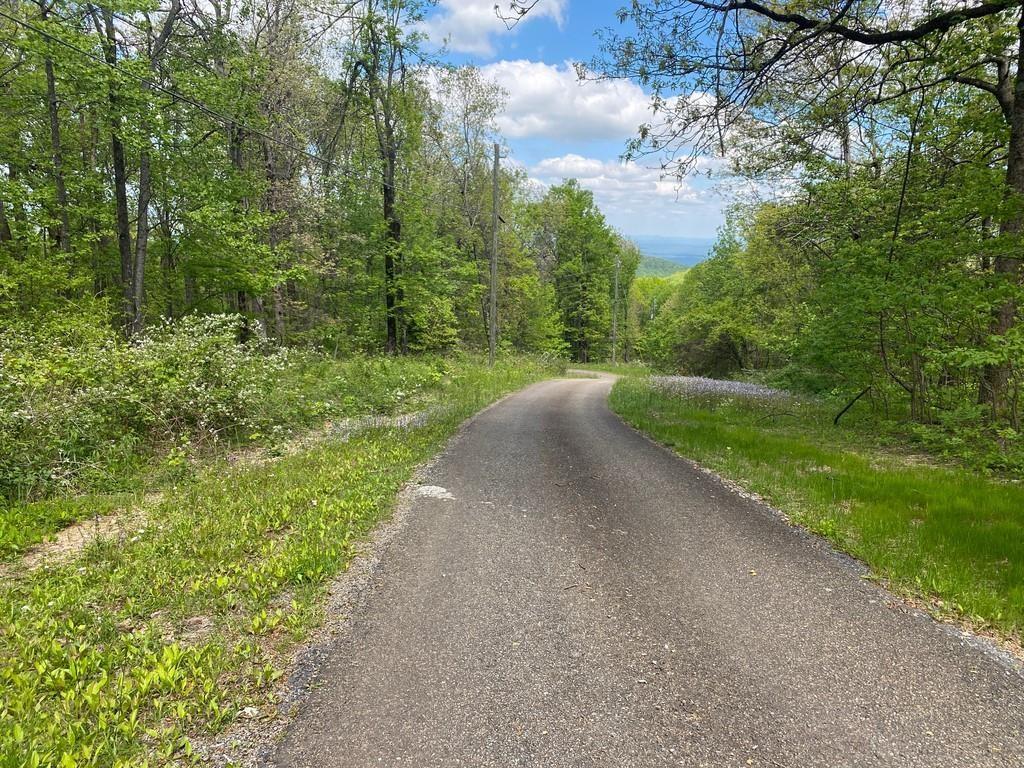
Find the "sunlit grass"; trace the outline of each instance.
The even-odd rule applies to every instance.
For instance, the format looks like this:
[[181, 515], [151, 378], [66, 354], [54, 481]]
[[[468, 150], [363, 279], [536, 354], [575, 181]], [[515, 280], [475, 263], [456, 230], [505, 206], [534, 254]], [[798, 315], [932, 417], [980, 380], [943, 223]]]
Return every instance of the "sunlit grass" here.
[[603, 362], [601, 363], [573, 363], [569, 365], [569, 370], [575, 370], [601, 372], [616, 374], [622, 376], [645, 376], [651, 374], [651, 369], [643, 363], [635, 362], [613, 364], [609, 362]]
[[929, 598], [936, 609], [960, 615], [1018, 638], [1024, 625], [1024, 488], [1016, 484], [987, 479], [967, 469], [932, 465], [917, 458], [886, 450], [855, 430], [832, 428], [829, 410], [813, 402], [762, 400], [749, 398], [704, 396], [692, 398], [656, 391], [641, 379], [618, 381], [611, 395], [611, 407], [628, 421], [680, 453], [762, 495], [797, 522], [821, 534], [866, 563], [875, 574], [889, 581], [896, 590]]

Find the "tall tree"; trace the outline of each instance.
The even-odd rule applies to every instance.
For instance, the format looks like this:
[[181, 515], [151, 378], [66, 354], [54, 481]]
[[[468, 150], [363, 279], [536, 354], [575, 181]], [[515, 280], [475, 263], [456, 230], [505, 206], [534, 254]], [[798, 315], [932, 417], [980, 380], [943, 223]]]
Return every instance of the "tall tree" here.
[[141, 136], [137, 185], [136, 230], [134, 256], [132, 264], [130, 297], [131, 313], [128, 323], [128, 333], [132, 336], [137, 335], [143, 330], [145, 315], [144, 301], [145, 289], [145, 274], [150, 234], [150, 212], [153, 190], [152, 167], [152, 125], [148, 112], [152, 108], [153, 82], [160, 78], [160, 64], [166, 52], [181, 6], [180, 0], [171, 0], [157, 33], [150, 25], [146, 25], [144, 42], [149, 73], [149, 77], [143, 79], [141, 92], [143, 115], [140, 121]]
[[456, 247], [468, 253], [475, 281], [467, 287], [466, 308], [473, 300], [481, 334], [486, 333], [488, 314], [486, 286], [489, 278], [485, 244], [489, 234], [487, 215], [489, 211], [491, 147], [497, 132], [495, 121], [503, 101], [503, 95], [497, 86], [485, 80], [478, 69], [471, 67], [443, 68], [435, 72], [435, 80], [426, 131], [439, 175], [446, 183], [440, 214], [448, 232], [454, 238]]
[[615, 263], [618, 253], [618, 245], [614, 234], [595, 205], [592, 193], [582, 188], [574, 179], [550, 189], [540, 205], [541, 217], [553, 240], [555, 261], [553, 276], [558, 305], [562, 315], [565, 339], [574, 358], [583, 363], [603, 358], [607, 354], [610, 329]]
[[[46, 78], [47, 103], [50, 141], [52, 157], [52, 170], [56, 196], [57, 214], [59, 221], [56, 240], [60, 251], [68, 253], [71, 249], [71, 239], [69, 216], [69, 202], [65, 179], [56, 78], [52, 55], [48, 53], [43, 60]], [[45, 22], [53, 6], [49, 1], [43, 0], [39, 3], [41, 20]]]
[[412, 30], [422, 18], [423, 10], [429, 3], [418, 0], [365, 0], [359, 11], [354, 28], [356, 44], [351, 65], [354, 69], [353, 81], [362, 83], [373, 126], [380, 166], [382, 211], [386, 229], [387, 244], [384, 250], [384, 288], [387, 353], [399, 352], [404, 344], [402, 329], [403, 296], [398, 273], [402, 257], [402, 226], [398, 197], [399, 167], [403, 146], [409, 136], [404, 119], [408, 114], [413, 86], [409, 60], [418, 53], [419, 36]]

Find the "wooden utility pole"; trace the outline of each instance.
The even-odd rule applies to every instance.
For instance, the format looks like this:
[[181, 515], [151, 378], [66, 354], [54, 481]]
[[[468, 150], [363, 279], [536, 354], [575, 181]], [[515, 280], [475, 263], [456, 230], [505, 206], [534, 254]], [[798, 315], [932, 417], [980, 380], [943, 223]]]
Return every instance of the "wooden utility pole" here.
[[490, 281], [489, 324], [489, 365], [493, 366], [495, 361], [497, 337], [497, 295], [499, 224], [499, 170], [500, 148], [496, 141], [494, 145], [493, 174], [492, 182], [493, 186], [492, 234], [493, 238], [490, 259]]
[[618, 307], [619, 301], [619, 280], [621, 261], [621, 254], [616, 253], [614, 280], [613, 307], [612, 330], [612, 350], [611, 361], [614, 366], [617, 362], [617, 343], [618, 317], [619, 311]]

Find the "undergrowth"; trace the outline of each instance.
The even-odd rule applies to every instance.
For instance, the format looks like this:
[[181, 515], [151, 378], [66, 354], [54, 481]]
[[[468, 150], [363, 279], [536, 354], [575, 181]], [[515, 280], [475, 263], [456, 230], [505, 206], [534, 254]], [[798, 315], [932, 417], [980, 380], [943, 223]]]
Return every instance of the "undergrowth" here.
[[273, 346], [254, 338], [239, 343], [241, 318], [234, 316], [190, 316], [154, 329], [137, 342], [126, 343], [108, 328], [83, 326], [0, 333], [0, 499], [27, 500], [78, 493], [134, 490], [155, 455], [270, 439], [336, 417], [365, 413], [391, 413], [403, 407], [413, 407], [421, 393], [437, 388], [446, 373], [446, 364], [436, 357], [386, 358], [355, 357], [342, 361], [313, 352]]
[[175, 481], [190, 473], [196, 460], [253, 445], [275, 447], [295, 433], [345, 417], [413, 411], [428, 403], [472, 362], [433, 356], [332, 358], [315, 352], [274, 347], [255, 340], [238, 343], [239, 317], [186, 317], [153, 331], [137, 343], [127, 344], [108, 330], [76, 326], [62, 334], [49, 327], [38, 334], [0, 335], [0, 561], [11, 559], [72, 522], [136, 503], [143, 490]]

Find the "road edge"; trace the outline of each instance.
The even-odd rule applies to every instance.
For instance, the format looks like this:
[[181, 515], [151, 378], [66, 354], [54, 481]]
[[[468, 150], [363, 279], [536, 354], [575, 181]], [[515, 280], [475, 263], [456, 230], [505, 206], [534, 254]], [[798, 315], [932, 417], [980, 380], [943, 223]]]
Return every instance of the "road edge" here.
[[791, 518], [785, 511], [773, 506], [766, 498], [745, 488], [737, 482], [679, 453], [671, 446], [658, 440], [629, 422], [613, 409], [606, 397], [605, 404], [609, 412], [629, 429], [653, 445], [706, 476], [727, 492], [740, 497], [762, 513], [783, 524], [807, 543], [832, 557], [844, 567], [853, 571], [867, 584], [874, 588], [888, 605], [896, 606], [914, 618], [927, 621], [949, 636], [979, 652], [1006, 670], [1024, 680], [1024, 647], [1019, 646], [994, 633], [981, 632], [964, 617], [934, 611], [924, 598], [894, 590], [888, 580], [872, 571], [868, 564], [836, 546], [832, 541]]
[[412, 515], [415, 492], [429, 470], [439, 462], [477, 419], [506, 400], [538, 384], [559, 378], [552, 376], [526, 385], [504, 395], [478, 410], [461, 422], [436, 453], [418, 466], [396, 495], [391, 513], [377, 523], [344, 570], [331, 579], [327, 587], [327, 599], [323, 602], [324, 620], [307, 638], [289, 651], [282, 676], [274, 692], [278, 704], [272, 717], [240, 717], [217, 735], [193, 739], [193, 748], [203, 764], [215, 768], [259, 768], [272, 765], [275, 754], [294, 717], [308, 697], [320, 671], [331, 654], [350, 634], [354, 619], [366, 610], [375, 591], [374, 577], [381, 569], [392, 546], [405, 530]]

